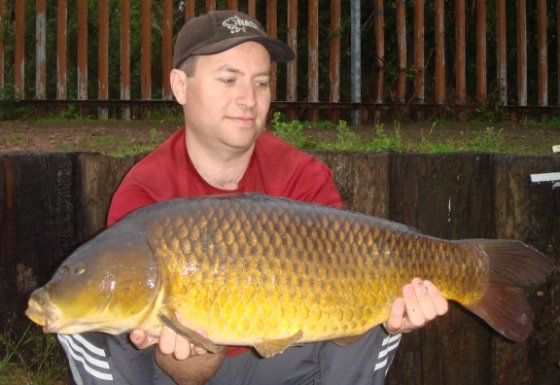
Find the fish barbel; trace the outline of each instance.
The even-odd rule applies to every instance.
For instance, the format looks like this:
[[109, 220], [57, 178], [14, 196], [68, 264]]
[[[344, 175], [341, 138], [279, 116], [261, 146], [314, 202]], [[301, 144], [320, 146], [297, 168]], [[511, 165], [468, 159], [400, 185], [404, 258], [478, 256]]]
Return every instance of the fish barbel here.
[[[65, 334], [95, 331], [117, 334], [140, 328], [157, 337], [165, 323], [201, 346], [215, 352], [216, 344], [253, 346], [264, 358], [279, 353], [289, 346], [315, 341], [341, 339], [361, 335], [388, 318], [393, 301], [401, 295], [401, 288], [415, 277], [431, 280], [447, 299], [456, 301], [482, 318], [498, 332], [514, 341], [524, 341], [532, 329], [532, 310], [521, 289], [543, 283], [553, 266], [544, 254], [519, 241], [478, 239], [449, 241], [424, 235], [407, 226], [368, 215], [258, 194], [242, 194], [233, 196], [189, 198], [157, 203], [137, 210], [81, 246], [65, 260], [48, 284], [32, 293], [26, 315], [46, 331]], [[193, 329], [205, 329], [208, 339], [198, 334]]]

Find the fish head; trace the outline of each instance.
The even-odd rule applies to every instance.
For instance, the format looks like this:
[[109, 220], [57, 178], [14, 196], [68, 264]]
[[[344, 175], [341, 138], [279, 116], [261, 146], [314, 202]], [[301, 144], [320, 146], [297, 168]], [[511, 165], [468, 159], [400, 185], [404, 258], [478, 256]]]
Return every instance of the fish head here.
[[116, 334], [132, 329], [137, 319], [155, 306], [161, 286], [158, 277], [158, 265], [145, 238], [126, 231], [114, 231], [110, 228], [79, 248], [64, 261], [49, 282], [44, 286], [35, 290], [30, 297], [26, 314], [31, 320], [42, 326], [45, 332], [68, 334], [90, 331], [99, 331]]

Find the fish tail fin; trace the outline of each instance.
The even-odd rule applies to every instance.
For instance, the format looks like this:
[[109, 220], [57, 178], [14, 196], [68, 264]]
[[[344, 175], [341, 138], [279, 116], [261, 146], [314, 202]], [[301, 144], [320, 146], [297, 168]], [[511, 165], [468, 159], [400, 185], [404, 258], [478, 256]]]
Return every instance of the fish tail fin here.
[[539, 251], [519, 241], [511, 240], [482, 240], [478, 239], [468, 241], [476, 244], [489, 258], [489, 276], [487, 285], [482, 297], [477, 303], [466, 305], [468, 309], [479, 316], [504, 336], [516, 342], [523, 342], [532, 331], [533, 317], [531, 306], [523, 292], [523, 288], [533, 287], [544, 283], [554, 267], [549, 258]]

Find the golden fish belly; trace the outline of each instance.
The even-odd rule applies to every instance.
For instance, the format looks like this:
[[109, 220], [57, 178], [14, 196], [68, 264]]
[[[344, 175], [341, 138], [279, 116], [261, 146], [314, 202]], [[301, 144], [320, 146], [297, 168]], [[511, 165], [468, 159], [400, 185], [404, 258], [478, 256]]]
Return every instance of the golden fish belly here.
[[271, 200], [257, 205], [253, 200], [217, 199], [210, 203], [203, 201], [177, 216], [171, 209], [149, 225], [150, 243], [163, 271], [164, 306], [172, 308], [193, 326], [205, 329], [212, 341], [220, 344], [251, 345], [264, 340], [288, 338], [299, 333], [297, 343], [359, 335], [388, 318], [391, 303], [400, 295], [402, 286], [417, 276], [432, 280], [446, 297], [467, 304], [477, 301], [482, 294], [488, 272], [488, 263], [476, 249], [465, 243], [451, 242], [424, 236], [404, 226], [364, 215], [283, 200]]

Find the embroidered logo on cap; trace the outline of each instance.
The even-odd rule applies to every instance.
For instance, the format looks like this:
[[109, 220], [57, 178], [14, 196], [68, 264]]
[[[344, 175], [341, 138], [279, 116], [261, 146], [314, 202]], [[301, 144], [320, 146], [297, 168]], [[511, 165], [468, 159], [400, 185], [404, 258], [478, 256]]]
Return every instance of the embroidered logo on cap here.
[[241, 32], [247, 32], [247, 28], [253, 28], [260, 31], [260, 29], [257, 24], [252, 21], [247, 19], [243, 19], [237, 15], [228, 18], [223, 21], [222, 25], [230, 30], [230, 33], [233, 34]]

